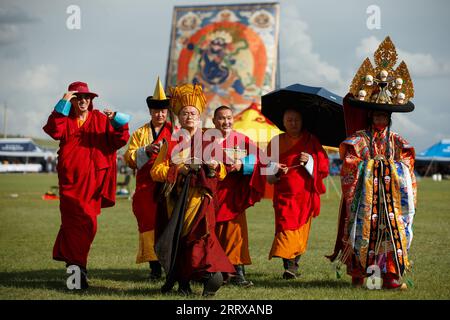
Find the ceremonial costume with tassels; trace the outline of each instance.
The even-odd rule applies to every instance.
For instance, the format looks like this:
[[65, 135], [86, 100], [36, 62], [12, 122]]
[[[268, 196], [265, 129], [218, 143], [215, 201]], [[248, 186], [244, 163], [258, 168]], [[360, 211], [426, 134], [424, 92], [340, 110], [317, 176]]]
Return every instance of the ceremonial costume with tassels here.
[[[222, 248], [215, 234], [215, 219], [216, 203], [215, 196], [217, 188], [217, 182], [226, 176], [226, 170], [224, 164], [220, 163], [214, 172], [203, 164], [201, 158], [202, 152], [208, 143], [203, 141], [201, 128], [198, 128], [190, 141], [185, 140], [164, 145], [151, 170], [151, 175], [154, 181], [165, 182], [165, 192], [167, 204], [168, 223], [158, 237], [155, 249], [157, 255], [166, 272], [166, 282], [162, 289], [163, 293], [169, 291], [176, 281], [180, 283], [179, 291], [190, 292], [189, 280], [205, 281], [204, 295], [208, 293], [208, 287], [211, 283], [212, 275], [219, 276], [218, 286], [210, 290], [213, 294], [222, 283], [221, 272], [230, 273], [234, 271], [234, 267], [229, 261]], [[192, 106], [198, 109], [200, 114], [203, 112], [206, 102], [200, 86], [185, 85], [171, 89], [172, 108], [176, 114], [186, 106]], [[192, 164], [191, 170], [185, 175], [180, 174], [180, 169], [185, 163]], [[185, 150], [178, 148], [184, 143]], [[197, 152], [196, 148], [200, 148], [200, 156]], [[200, 145], [195, 145], [196, 141], [200, 141]]]
[[[138, 224], [139, 236], [139, 245], [136, 259], [136, 263], [150, 262], [150, 266], [152, 270], [151, 278], [159, 278], [161, 275], [161, 268], [154, 250], [155, 228], [158, 212], [165, 209], [165, 204], [161, 199], [161, 194], [162, 184], [154, 181], [151, 177], [150, 171], [158, 154], [157, 152], [146, 151], [146, 146], [160, 144], [164, 139], [170, 141], [172, 130], [172, 124], [169, 122], [165, 122], [157, 133], [151, 121], [138, 129], [133, 133], [127, 150], [124, 156], [127, 163], [132, 169], [137, 169], [136, 180], [136, 188], [133, 198], [132, 208]], [[153, 96], [147, 97], [147, 105], [149, 109], [158, 110], [169, 108], [170, 99], [166, 97], [159, 78], [158, 79]]]
[[340, 146], [340, 155], [343, 162], [341, 173], [342, 197], [337, 238], [334, 253], [329, 257], [332, 261], [336, 259], [347, 265], [347, 273], [352, 276], [353, 285], [362, 285], [364, 277], [371, 275], [375, 268], [379, 269], [384, 288], [396, 288], [402, 285], [398, 282], [411, 265], [408, 253], [412, 238], [412, 226], [416, 202], [416, 183], [414, 173], [414, 163], [415, 155], [414, 148], [398, 134], [390, 131], [390, 124], [386, 127], [379, 127], [367, 122], [373, 112], [378, 111], [386, 112], [389, 116], [393, 112], [411, 112], [415, 106], [407, 100], [413, 97], [412, 82], [404, 62], [394, 71], [397, 54], [391, 41], [388, 36], [379, 47], [375, 54], [376, 68], [366, 59], [354, 79], [349, 93], [344, 99], [344, 108], [348, 137]]

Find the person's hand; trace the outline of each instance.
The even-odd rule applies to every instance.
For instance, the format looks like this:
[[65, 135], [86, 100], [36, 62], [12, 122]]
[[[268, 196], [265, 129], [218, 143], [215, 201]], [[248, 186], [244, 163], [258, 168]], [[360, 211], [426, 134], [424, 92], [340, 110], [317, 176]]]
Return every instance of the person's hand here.
[[286, 174], [287, 174], [289, 169], [287, 165], [285, 164], [277, 163], [277, 174], [275, 175]]
[[68, 101], [69, 101], [73, 98], [76, 98], [76, 95], [75, 94], [79, 91], [69, 91], [64, 94], [62, 99]]
[[216, 160], [211, 160], [208, 164], [207, 162], [207, 166], [212, 170], [215, 171], [217, 168], [219, 164]]
[[103, 111], [110, 121], [111, 120], [114, 118], [115, 114], [115, 112], [114, 112], [110, 109], [107, 108], [103, 110]]
[[178, 167], [178, 173], [182, 175], [187, 176], [190, 170], [189, 165], [185, 164], [179, 164]]
[[231, 165], [231, 169], [230, 172], [239, 172], [241, 170], [242, 166], [242, 161], [238, 159], [238, 160], [235, 161], [235, 163]]
[[155, 154], [159, 153], [161, 146], [161, 144], [159, 143], [153, 143], [155, 144], [150, 144], [145, 147], [146, 154], [147, 153], [155, 153]]
[[309, 159], [309, 154], [304, 152], [301, 152], [299, 162], [300, 160], [300, 165], [301, 165], [305, 166]]

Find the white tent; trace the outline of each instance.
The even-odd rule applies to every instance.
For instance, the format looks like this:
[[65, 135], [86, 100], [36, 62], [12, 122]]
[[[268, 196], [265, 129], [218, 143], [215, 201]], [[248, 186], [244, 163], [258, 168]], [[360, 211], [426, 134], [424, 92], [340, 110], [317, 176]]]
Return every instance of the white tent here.
[[49, 158], [54, 159], [55, 157], [54, 152], [43, 149], [34, 143], [32, 139], [28, 138], [5, 138], [0, 140], [0, 172], [38, 172], [43, 170], [46, 162]]

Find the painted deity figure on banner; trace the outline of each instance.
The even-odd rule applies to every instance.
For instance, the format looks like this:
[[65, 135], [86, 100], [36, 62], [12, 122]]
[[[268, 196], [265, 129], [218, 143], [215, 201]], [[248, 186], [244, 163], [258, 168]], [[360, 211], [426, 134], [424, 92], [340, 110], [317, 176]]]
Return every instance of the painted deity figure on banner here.
[[167, 86], [174, 86], [180, 83], [192, 83], [201, 85], [208, 102], [205, 112], [202, 116], [204, 127], [215, 127], [212, 122], [214, 110], [222, 105], [227, 105], [237, 114], [254, 102], [258, 102], [262, 93], [274, 90], [276, 85], [278, 26], [279, 4], [246, 4], [244, 5], [175, 7], [171, 45], [167, 76]]

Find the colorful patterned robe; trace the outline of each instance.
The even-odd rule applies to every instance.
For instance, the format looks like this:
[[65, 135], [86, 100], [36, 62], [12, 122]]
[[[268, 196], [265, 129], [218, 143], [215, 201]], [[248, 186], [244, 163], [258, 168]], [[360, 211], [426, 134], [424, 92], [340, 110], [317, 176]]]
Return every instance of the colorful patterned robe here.
[[[416, 203], [416, 182], [414, 172], [414, 165], [415, 153], [414, 148], [404, 139], [396, 133], [390, 132], [388, 137], [387, 128], [382, 131], [371, 131], [365, 130], [359, 131], [344, 141], [340, 147], [340, 155], [344, 162], [341, 172], [341, 182], [343, 194], [340, 212], [338, 234], [334, 254], [329, 257], [332, 261], [338, 257], [341, 261], [347, 265], [347, 273], [353, 276], [362, 277], [367, 275], [367, 267], [374, 265], [378, 265], [382, 274], [393, 274], [401, 277], [409, 266], [408, 252], [413, 235], [412, 226]], [[389, 139], [389, 148], [387, 143]]]

